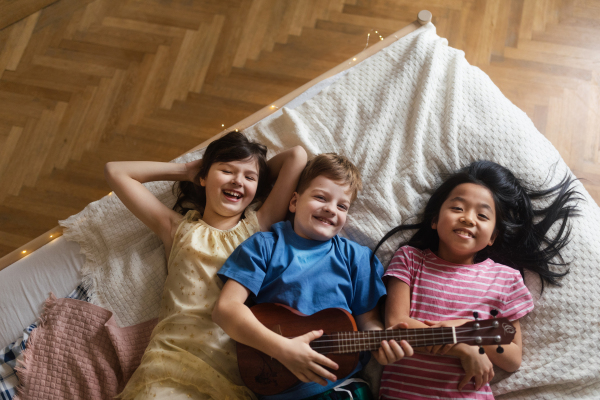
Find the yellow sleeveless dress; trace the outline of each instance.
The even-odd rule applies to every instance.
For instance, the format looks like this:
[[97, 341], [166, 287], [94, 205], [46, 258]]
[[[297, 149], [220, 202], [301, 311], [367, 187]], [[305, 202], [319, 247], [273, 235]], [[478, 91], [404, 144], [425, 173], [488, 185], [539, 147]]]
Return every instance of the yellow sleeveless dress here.
[[186, 214], [177, 230], [168, 263], [168, 273], [163, 292], [159, 321], [152, 333], [152, 337], [139, 366], [118, 398], [139, 400], [164, 398], [173, 399], [254, 399], [252, 392], [244, 386], [239, 375], [234, 342], [225, 332], [212, 321], [211, 314], [223, 286], [217, 272], [236, 247], [260, 229], [255, 211], [246, 211], [246, 218], [240, 221], [234, 228], [224, 231], [216, 229], [202, 221], [197, 211], [191, 211]]

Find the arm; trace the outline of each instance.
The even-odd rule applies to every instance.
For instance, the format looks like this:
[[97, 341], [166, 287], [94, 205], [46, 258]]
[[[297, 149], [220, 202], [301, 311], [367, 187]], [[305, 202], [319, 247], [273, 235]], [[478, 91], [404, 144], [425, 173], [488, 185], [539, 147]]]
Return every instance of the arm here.
[[335, 382], [336, 376], [324, 369], [321, 365], [334, 369], [338, 369], [338, 365], [326, 357], [316, 352], [310, 348], [309, 343], [322, 335], [323, 331], [313, 331], [293, 339], [288, 339], [277, 334], [264, 326], [254, 315], [244, 303], [249, 295], [250, 291], [238, 282], [230, 278], [225, 284], [212, 314], [213, 321], [217, 324], [234, 340], [254, 348], [278, 360], [303, 382], [313, 381], [325, 386], [326, 382], [323, 377]]
[[[413, 356], [413, 348], [404, 340], [402, 340], [399, 345], [394, 339], [389, 341], [383, 340], [379, 349], [371, 352], [373, 356], [381, 365], [385, 365], [393, 363], [401, 359], [405, 356]], [[359, 331], [378, 330], [383, 330], [383, 324], [380, 320], [378, 307], [376, 307], [368, 312], [356, 316], [356, 320]], [[387, 329], [393, 329], [406, 328], [407, 326], [405, 322], [402, 322]]]
[[[477, 346], [470, 346], [463, 343], [455, 345], [448, 350], [446, 354], [458, 356], [461, 360], [462, 365], [465, 371], [465, 375], [458, 385], [458, 390], [461, 390], [473, 377], [475, 380], [476, 389], [478, 389], [494, 377], [493, 366], [487, 355], [479, 355]], [[425, 328], [431, 326], [424, 323], [410, 318], [410, 287], [404, 282], [398, 279], [390, 277], [387, 283], [388, 295], [385, 314], [386, 318], [386, 326], [401, 322], [406, 322], [409, 328]], [[430, 353], [431, 348], [419, 348], [416, 350]], [[451, 323], [455, 321], [443, 321], [449, 323]]]
[[296, 188], [301, 173], [306, 165], [307, 159], [306, 151], [300, 146], [296, 146], [271, 158], [267, 163], [269, 167], [272, 180], [276, 180], [274, 185], [269, 195], [262, 206], [257, 212], [257, 217], [262, 231], [268, 231], [271, 225], [284, 219], [287, 213], [291, 197]]
[[156, 234], [164, 243], [167, 254], [169, 253], [172, 243], [173, 237], [182, 216], [161, 203], [142, 183], [154, 181], [167, 180], [176, 181], [193, 180], [202, 160], [197, 160], [186, 164], [165, 163], [157, 162], [108, 162], [105, 167], [105, 178], [114, 192], [130, 211]]

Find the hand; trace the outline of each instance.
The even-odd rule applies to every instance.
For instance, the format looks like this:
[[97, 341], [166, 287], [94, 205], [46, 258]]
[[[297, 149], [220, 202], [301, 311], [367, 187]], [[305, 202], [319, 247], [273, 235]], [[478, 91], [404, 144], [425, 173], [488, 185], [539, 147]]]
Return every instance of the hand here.
[[309, 332], [301, 336], [289, 340], [288, 344], [277, 359], [299, 379], [303, 382], [316, 382], [323, 386], [328, 385], [324, 378], [335, 382], [338, 378], [332, 373], [326, 370], [323, 366], [336, 370], [339, 368], [337, 364], [328, 358], [312, 349], [308, 343], [322, 336], [323, 330]]
[[[374, 358], [382, 365], [387, 365], [395, 362], [401, 359], [405, 356], [411, 356], [415, 353], [409, 343], [404, 340], [402, 340], [399, 345], [395, 340], [386, 341], [385, 339], [381, 343], [381, 347], [376, 351], [371, 352]], [[387, 329], [398, 329], [400, 328], [405, 329], [409, 326], [406, 323], [402, 322]]]
[[465, 352], [460, 358], [462, 366], [465, 371], [465, 377], [458, 383], [458, 391], [462, 390], [465, 385], [473, 379], [475, 380], [475, 390], [478, 390], [492, 379], [494, 375], [493, 365], [486, 354], [480, 354], [477, 347], [464, 344], [459, 344], [456, 346], [461, 346], [461, 350]]
[[[422, 321], [426, 324], [431, 328], [448, 327], [453, 327], [460, 326], [469, 321], [471, 321], [467, 319], [455, 319], [457, 320], [435, 321], [428, 320]], [[427, 346], [426, 348], [429, 354], [435, 355], [436, 354], [444, 355], [453, 348], [456, 344], [447, 344], [445, 345]]]
[[195, 179], [200, 170], [202, 163], [202, 159], [198, 159], [187, 163], [185, 165], [186, 170], [187, 180], [196, 184], [199, 184], [199, 182], [196, 182]]

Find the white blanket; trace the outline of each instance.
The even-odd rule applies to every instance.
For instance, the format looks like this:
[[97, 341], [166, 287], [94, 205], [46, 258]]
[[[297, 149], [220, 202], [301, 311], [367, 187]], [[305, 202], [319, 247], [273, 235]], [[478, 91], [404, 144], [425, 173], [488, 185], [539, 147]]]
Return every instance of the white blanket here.
[[[446, 40], [438, 37], [431, 23], [369, 58], [311, 100], [293, 110], [286, 110], [277, 118], [257, 124], [245, 132], [251, 137], [267, 145], [272, 154], [296, 144], [304, 145], [310, 155], [332, 151], [346, 155], [356, 163], [363, 175], [364, 189], [352, 207], [344, 235], [371, 248], [392, 227], [412, 220], [423, 208], [432, 190], [440, 181], [440, 176], [480, 159], [488, 159], [509, 167], [517, 176], [535, 185], [556, 183], [569, 170], [555, 149], [535, 128], [529, 118], [506, 98], [483, 72], [467, 63], [462, 52], [448, 47]], [[536, 295], [536, 309], [521, 320], [523, 335], [523, 364], [513, 375], [504, 374], [493, 386], [494, 393], [504, 399], [600, 398], [600, 324], [596, 306], [600, 297], [597, 263], [600, 258], [600, 210], [580, 183], [577, 187], [587, 201], [579, 205], [583, 216], [573, 221], [572, 240], [563, 254], [571, 263], [571, 272], [562, 282], [563, 288], [548, 288], [541, 299]], [[85, 278], [93, 292], [93, 302], [114, 312], [119, 324], [130, 325], [156, 316], [166, 269], [159, 240], [130, 214], [113, 195], [90, 205], [81, 213], [62, 222], [68, 238], [79, 242], [87, 259], [84, 269]], [[169, 205], [174, 201], [168, 183], [154, 183], [150, 188]], [[385, 266], [402, 238], [396, 236], [378, 254]], [[526, 283], [534, 294], [539, 293], [538, 277], [526, 276]], [[556, 163], [553, 180], [547, 181], [548, 174]], [[199, 157], [199, 152], [185, 158]]]

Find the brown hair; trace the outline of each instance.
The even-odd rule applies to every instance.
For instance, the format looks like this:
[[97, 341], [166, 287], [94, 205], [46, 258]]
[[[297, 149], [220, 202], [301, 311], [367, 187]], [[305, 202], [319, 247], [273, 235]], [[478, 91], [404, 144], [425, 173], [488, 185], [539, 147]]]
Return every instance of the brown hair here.
[[302, 194], [308, 187], [314, 178], [319, 176], [323, 176], [333, 181], [342, 185], [350, 185], [351, 201], [355, 200], [359, 191], [362, 190], [362, 182], [360, 177], [360, 173], [356, 166], [345, 157], [334, 153], [325, 153], [317, 156], [310, 160], [301, 174], [297, 189], [297, 193]]

